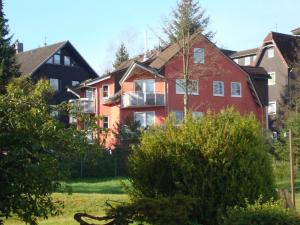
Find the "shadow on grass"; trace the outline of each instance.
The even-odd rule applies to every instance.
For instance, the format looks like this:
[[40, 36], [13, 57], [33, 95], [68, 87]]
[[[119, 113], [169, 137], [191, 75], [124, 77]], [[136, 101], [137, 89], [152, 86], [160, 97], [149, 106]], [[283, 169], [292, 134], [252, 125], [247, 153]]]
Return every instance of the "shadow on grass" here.
[[108, 194], [123, 194], [125, 193], [124, 189], [123, 184], [127, 185], [131, 185], [130, 184], [127, 178], [106, 178], [102, 179], [79, 179], [68, 181], [64, 181], [60, 182], [60, 186], [56, 192], [61, 193], [89, 193]]

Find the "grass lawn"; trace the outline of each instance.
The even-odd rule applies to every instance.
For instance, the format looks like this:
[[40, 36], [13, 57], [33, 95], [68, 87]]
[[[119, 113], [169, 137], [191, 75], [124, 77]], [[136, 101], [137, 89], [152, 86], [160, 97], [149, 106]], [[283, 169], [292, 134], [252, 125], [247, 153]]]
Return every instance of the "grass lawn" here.
[[[62, 187], [58, 191], [62, 193], [54, 193], [53, 196], [54, 200], [59, 200], [64, 202], [65, 207], [62, 211], [63, 215], [51, 217], [47, 220], [39, 220], [39, 224], [44, 225], [79, 225], [73, 218], [74, 214], [77, 212], [86, 212], [95, 215], [104, 215], [105, 209], [105, 200], [120, 201], [127, 201], [129, 200], [128, 196], [124, 193], [121, 182], [129, 182], [125, 179], [117, 178], [115, 179], [87, 180], [77, 180], [70, 182], [62, 182]], [[9, 219], [5, 221], [5, 224], [10, 225], [26, 225], [19, 220], [13, 219]], [[72, 191], [71, 195], [67, 193], [71, 186]]]
[[[125, 194], [121, 184], [122, 181], [128, 184], [128, 180], [120, 178], [115, 179], [87, 180], [77, 180], [70, 182], [62, 182], [62, 187], [57, 191], [61, 193], [54, 193], [53, 196], [54, 200], [59, 200], [64, 202], [65, 207], [62, 211], [63, 215], [51, 217], [47, 220], [39, 220], [39, 224], [44, 225], [79, 225], [73, 218], [73, 217], [76, 212], [86, 212], [95, 215], [104, 215], [105, 211], [105, 201], [108, 200], [116, 201], [120, 201], [124, 202], [129, 200], [128, 195]], [[285, 188], [289, 189], [289, 179], [278, 181], [276, 186], [279, 188]], [[8, 219], [4, 224], [11, 225], [24, 225], [26, 224], [14, 219]], [[296, 203], [297, 209], [300, 213], [300, 188], [298, 188], [296, 196]], [[296, 183], [296, 187], [300, 187], [300, 179], [297, 179], [295, 183]], [[71, 195], [67, 193], [72, 188], [72, 193]]]

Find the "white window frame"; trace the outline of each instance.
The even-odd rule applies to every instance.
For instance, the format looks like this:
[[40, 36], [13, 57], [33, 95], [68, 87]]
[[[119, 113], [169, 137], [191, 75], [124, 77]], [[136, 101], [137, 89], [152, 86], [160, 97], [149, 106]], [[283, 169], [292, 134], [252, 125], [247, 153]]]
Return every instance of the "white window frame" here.
[[[275, 101], [269, 101], [268, 108], [268, 115], [276, 115], [277, 111], [277, 102]], [[270, 105], [275, 105], [273, 107], [276, 109], [271, 111]]]
[[[184, 83], [184, 79], [176, 79], [175, 84], [176, 94], [185, 94], [184, 89], [184, 87], [183, 87], [178, 83]], [[197, 90], [196, 92], [192, 92], [192, 94], [189, 90], [188, 93], [190, 95], [199, 95], [199, 84], [198, 80], [188, 80], [191, 82], [197, 82], [196, 88], [197, 86]], [[177, 86], [178, 87], [181, 89], [183, 89], [183, 91], [179, 90], [178, 90]]]
[[151, 81], [153, 82], [153, 93], [155, 93], [156, 89], [156, 84], [155, 79], [137, 79], [139, 80], [134, 80], [134, 92], [136, 92], [136, 82], [141, 81], [143, 82], [142, 93], [152, 93], [152, 92], [148, 92], [147, 89], [147, 84], [146, 86], [147, 81]]
[[[183, 120], [184, 114], [183, 116], [183, 111], [178, 110], [174, 110], [172, 113], [174, 114], [175, 122], [176, 124], [180, 124]], [[179, 120], [181, 121], [177, 120], [176, 113], [181, 114], [181, 120]]]
[[[54, 54], [53, 57], [53, 64], [58, 65], [62, 64], [61, 63], [61, 55], [59, 54]], [[59, 57], [59, 61], [57, 62], [56, 63], [55, 57]]]
[[248, 56], [244, 58], [245, 63], [243, 64], [247, 65], [250, 65], [251, 64], [251, 60], [250, 56]]
[[[242, 87], [241, 82], [231, 82], [231, 97], [242, 97]], [[234, 94], [233, 91], [233, 85], [235, 84], [239, 84], [240, 90], [240, 94], [238, 95]]]
[[[49, 78], [49, 82], [50, 86], [55, 90], [53, 91], [59, 91], [60, 89], [60, 80], [56, 78]], [[52, 85], [53, 84], [52, 81], [57, 81], [57, 89], [56, 86]]]
[[268, 85], [271, 86], [276, 85], [276, 72], [271, 72], [267, 73], [271, 76], [271, 79], [268, 79]]
[[[108, 99], [110, 95], [109, 92], [109, 85], [107, 84], [103, 84], [102, 87], [102, 93], [101, 91], [102, 95], [102, 99], [106, 100], [107, 99]], [[104, 89], [105, 85], [107, 88], [107, 97], [104, 97]]]
[[271, 47], [267, 49], [267, 54], [268, 58], [274, 58], [275, 54], [275, 48], [273, 47]]
[[[224, 95], [224, 82], [222, 81], [213, 81], [213, 96], [219, 96], [223, 97]], [[222, 94], [215, 93], [216, 88], [215, 90], [215, 84], [218, 84], [216, 83], [221, 83], [222, 85]]]
[[[71, 66], [71, 57], [66, 55], [64, 57], [64, 65], [67, 66]], [[66, 64], [66, 58], [68, 58], [69, 62], [70, 63]]]
[[[90, 100], [94, 100], [95, 99], [95, 95], [94, 90], [93, 88], [87, 88], [84, 93], [85, 94], [85, 98], [89, 99]], [[86, 94], [88, 90], [92, 91], [92, 98], [88, 98]]]
[[[110, 125], [109, 127], [109, 116], [105, 115], [104, 117], [103, 115], [102, 126], [103, 128], [108, 129], [109, 129]], [[105, 118], [107, 118], [107, 127], [104, 127], [104, 122], [105, 124], [104, 119]]]
[[204, 64], [205, 62], [205, 52], [204, 48], [194, 48], [193, 51], [194, 64]]
[[238, 64], [239, 63], [239, 59], [237, 58], [233, 60], [234, 62]]
[[201, 118], [203, 116], [203, 112], [197, 111], [193, 111], [192, 113], [192, 117], [195, 119]]
[[[148, 126], [152, 126], [156, 124], [156, 118], [155, 111], [141, 111], [139, 112], [134, 112], [134, 120], [137, 121], [136, 119], [136, 115], [139, 114], [144, 114], [144, 124], [140, 124], [140, 126], [144, 128]], [[148, 125], [146, 124], [147, 122], [147, 114], [151, 114], [149, 113], [153, 114], [153, 123], [152, 125]]]
[[257, 56], [255, 54], [253, 57], [253, 61], [255, 61]]

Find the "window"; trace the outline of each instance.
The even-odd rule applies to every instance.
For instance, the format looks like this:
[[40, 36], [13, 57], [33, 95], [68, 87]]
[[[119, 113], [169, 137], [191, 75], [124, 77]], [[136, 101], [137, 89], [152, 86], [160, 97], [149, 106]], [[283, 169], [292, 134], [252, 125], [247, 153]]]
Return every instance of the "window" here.
[[108, 116], [104, 116], [103, 119], [103, 128], [104, 128], [108, 129], [109, 127], [109, 120]]
[[60, 64], [60, 55], [58, 54], [56, 54], [53, 56], [54, 60], [54, 64]]
[[183, 112], [181, 111], [174, 111], [174, 113], [176, 124], [179, 124], [183, 119]]
[[[188, 85], [188, 94], [191, 95], [197, 95], [199, 94], [198, 85], [198, 81], [196, 80], [189, 80]], [[185, 80], [181, 79], [176, 79], [176, 94], [184, 94], [185, 92]]]
[[103, 85], [102, 88], [102, 98], [104, 99], [108, 99], [109, 95], [109, 86], [107, 85]]
[[92, 88], [89, 88], [85, 90], [85, 98], [92, 99], [90, 100], [94, 99], [94, 92]]
[[234, 59], [233, 61], [238, 64], [239, 63], [239, 59], [237, 58], [238, 59]]
[[220, 81], [213, 81], [213, 96], [224, 96], [224, 82]]
[[245, 60], [245, 65], [250, 65], [250, 56], [244, 58]]
[[231, 82], [231, 96], [234, 97], [240, 97], [242, 96], [241, 89], [241, 83], [237, 82]]
[[71, 60], [69, 56], [64, 56], [64, 65], [69, 66], [71, 65]]
[[60, 84], [59, 79], [51, 78], [49, 79], [50, 85], [54, 90], [55, 91], [59, 91], [60, 87], [59, 82]]
[[52, 57], [48, 59], [47, 63], [49, 64], [53, 64], [53, 57]]
[[77, 81], [72, 81], [72, 86], [75, 86], [79, 84], [81, 82]]
[[204, 64], [204, 49], [202, 48], [194, 48], [194, 63], [197, 64]]
[[270, 75], [271, 79], [268, 79], [268, 85], [271, 85], [269, 86], [274, 85], [276, 84], [276, 73], [274, 72], [269, 72], [271, 73], [267, 73]]
[[256, 55], [253, 56], [253, 61], [257, 60], [256, 59]]
[[269, 101], [268, 110], [268, 114], [271, 115], [275, 115], [276, 113], [276, 101]]
[[141, 127], [145, 127], [154, 125], [155, 115], [155, 113], [153, 112], [135, 112], [134, 115], [135, 121], [138, 122], [139, 122]]
[[155, 85], [155, 81], [153, 80], [135, 80], [134, 83], [135, 85], [134, 89], [135, 87], [135, 92], [153, 93], [154, 93]]
[[270, 48], [268, 48], [267, 51], [268, 58], [273, 58], [274, 56], [274, 48], [272, 47]]
[[201, 118], [203, 114], [202, 112], [192, 112], [192, 117], [196, 119], [199, 118]]

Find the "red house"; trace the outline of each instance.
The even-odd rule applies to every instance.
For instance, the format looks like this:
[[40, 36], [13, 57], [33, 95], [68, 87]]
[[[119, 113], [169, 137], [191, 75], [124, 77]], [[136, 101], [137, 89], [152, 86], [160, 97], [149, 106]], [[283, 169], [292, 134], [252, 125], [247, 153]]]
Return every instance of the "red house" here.
[[[173, 112], [178, 122], [183, 118], [183, 91], [182, 85], [183, 79], [183, 59], [180, 53], [181, 49], [178, 44], [173, 44], [158, 53], [154, 53], [146, 59], [141, 56], [123, 63], [119, 68], [108, 75], [81, 83], [77, 88], [80, 92], [80, 99], [74, 100], [80, 102], [86, 112], [95, 115], [103, 116], [103, 120], [99, 122], [99, 126], [115, 130], [117, 123], [123, 122], [130, 117], [139, 122], [142, 127], [163, 124], [168, 115]], [[189, 108], [194, 116], [200, 116], [209, 109], [216, 112], [228, 106], [233, 106], [242, 114], [253, 113], [264, 127], [266, 114], [265, 108], [268, 103], [268, 74], [262, 67], [241, 67], [232, 60], [217, 47], [202, 35], [193, 35], [190, 41], [190, 50], [189, 65], [190, 71]], [[106, 142], [107, 147], [113, 147], [119, 142], [114, 135], [110, 134]]]

